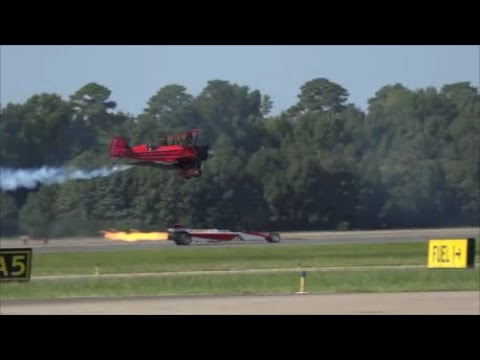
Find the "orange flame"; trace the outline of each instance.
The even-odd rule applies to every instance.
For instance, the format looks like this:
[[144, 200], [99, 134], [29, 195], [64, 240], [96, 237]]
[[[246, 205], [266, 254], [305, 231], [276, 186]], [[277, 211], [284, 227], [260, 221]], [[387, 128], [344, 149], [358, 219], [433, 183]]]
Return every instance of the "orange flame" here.
[[131, 230], [128, 232], [106, 231], [100, 231], [104, 234], [104, 238], [111, 240], [118, 240], [127, 242], [131, 242], [144, 241], [144, 240], [149, 241], [168, 240], [168, 232], [141, 232], [137, 230]]

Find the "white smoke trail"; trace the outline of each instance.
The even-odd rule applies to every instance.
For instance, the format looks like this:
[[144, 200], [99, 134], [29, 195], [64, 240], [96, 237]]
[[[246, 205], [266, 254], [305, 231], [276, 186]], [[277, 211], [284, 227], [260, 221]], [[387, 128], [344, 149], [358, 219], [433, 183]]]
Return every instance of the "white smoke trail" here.
[[19, 188], [34, 188], [39, 184], [61, 184], [68, 180], [89, 179], [108, 176], [123, 171], [127, 170], [132, 167], [128, 165], [116, 165], [111, 168], [103, 167], [92, 171], [88, 171], [72, 168], [55, 168], [45, 166], [39, 169], [22, 169], [0, 168], [0, 188], [5, 191], [12, 190]]

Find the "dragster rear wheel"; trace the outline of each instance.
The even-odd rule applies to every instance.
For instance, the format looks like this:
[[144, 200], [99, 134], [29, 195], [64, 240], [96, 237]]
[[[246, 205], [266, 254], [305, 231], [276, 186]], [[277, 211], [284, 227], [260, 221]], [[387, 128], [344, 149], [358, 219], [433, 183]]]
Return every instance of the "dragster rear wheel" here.
[[190, 245], [192, 241], [191, 235], [186, 232], [176, 234], [174, 241], [177, 245]]
[[281, 237], [280, 237], [279, 233], [273, 232], [275, 233], [270, 233], [270, 235], [267, 239], [268, 242], [273, 243], [277, 243], [281, 241]]

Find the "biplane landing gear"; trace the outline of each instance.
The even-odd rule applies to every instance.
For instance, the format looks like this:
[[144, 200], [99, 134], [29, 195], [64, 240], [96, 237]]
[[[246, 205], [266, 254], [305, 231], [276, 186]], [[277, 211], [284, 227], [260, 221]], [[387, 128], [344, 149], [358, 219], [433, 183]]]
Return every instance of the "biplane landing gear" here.
[[192, 168], [185, 170], [181, 170], [180, 174], [186, 179], [189, 179], [193, 177], [197, 177], [201, 176], [202, 172], [200, 168]]

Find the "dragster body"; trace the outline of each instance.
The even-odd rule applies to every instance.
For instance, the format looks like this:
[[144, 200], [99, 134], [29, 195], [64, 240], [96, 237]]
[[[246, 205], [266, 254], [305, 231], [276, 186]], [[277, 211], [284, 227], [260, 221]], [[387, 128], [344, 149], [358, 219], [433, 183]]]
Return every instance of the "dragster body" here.
[[278, 243], [281, 239], [279, 234], [274, 232], [241, 231], [236, 231], [213, 229], [192, 229], [179, 226], [167, 229], [168, 233], [168, 240], [174, 241], [178, 245], [189, 245], [194, 241], [200, 241], [221, 242], [238, 240], [247, 241], [266, 241], [272, 243]]

